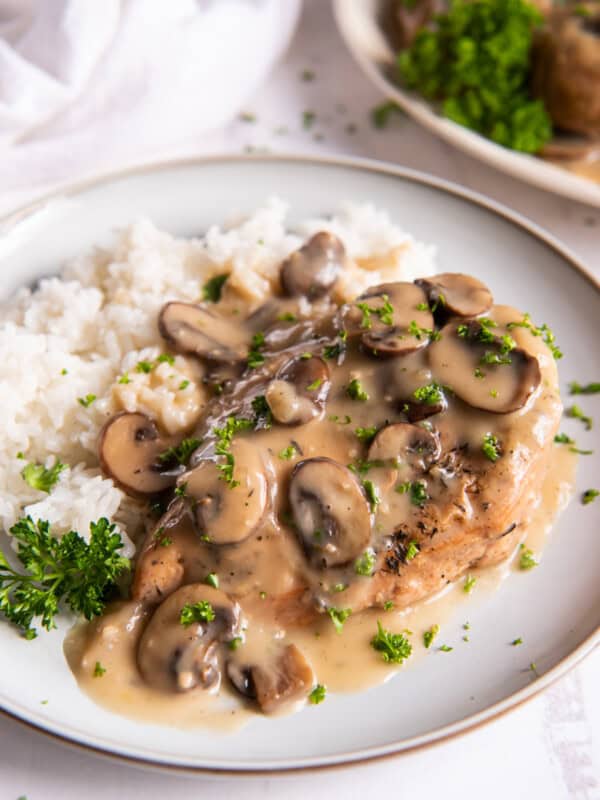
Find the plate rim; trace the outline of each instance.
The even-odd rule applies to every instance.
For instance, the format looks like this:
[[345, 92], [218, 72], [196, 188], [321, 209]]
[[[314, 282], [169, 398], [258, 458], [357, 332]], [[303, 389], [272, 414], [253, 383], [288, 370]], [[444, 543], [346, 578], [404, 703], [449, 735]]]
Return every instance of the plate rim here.
[[[472, 157], [511, 177], [551, 194], [569, 199], [594, 208], [600, 208], [600, 184], [570, 172], [555, 164], [536, 159], [534, 155], [507, 149], [478, 133], [436, 113], [427, 101], [390, 81], [377, 67], [372, 59], [361, 50], [352, 37], [347, 28], [344, 0], [333, 0], [332, 7], [337, 29], [351, 56], [368, 79], [385, 94], [391, 97], [411, 118], [443, 141]], [[558, 179], [561, 184], [558, 189], [553, 181]], [[526, 170], [526, 175], [519, 169], [519, 165]]]
[[[117, 750], [110, 742], [93, 742], [93, 736], [60, 730], [60, 725], [42, 720], [35, 720], [26, 710], [0, 708], [1, 715], [69, 747], [126, 764], [177, 774], [220, 776], [272, 776], [320, 770], [333, 770], [391, 758], [429, 748], [471, 732], [519, 707], [541, 693], [571, 670], [600, 645], [600, 625], [567, 655], [535, 681], [482, 710], [457, 721], [411, 738], [369, 748], [363, 748], [319, 759], [309, 758], [291, 764], [279, 763], [270, 766], [210, 766], [190, 763], [185, 757], [179, 761], [170, 757], [164, 759]], [[7, 235], [22, 222], [61, 198], [77, 196], [110, 183], [151, 173], [223, 163], [275, 163], [288, 162], [310, 166], [337, 167], [391, 177], [437, 190], [466, 201], [511, 223], [555, 252], [600, 294], [600, 280], [595, 277], [580, 258], [549, 232], [523, 215], [484, 195], [447, 180], [409, 168], [377, 160], [342, 156], [316, 156], [293, 153], [261, 154], [225, 154], [152, 161], [127, 168], [100, 173], [77, 182], [68, 183], [0, 217], [0, 237]]]

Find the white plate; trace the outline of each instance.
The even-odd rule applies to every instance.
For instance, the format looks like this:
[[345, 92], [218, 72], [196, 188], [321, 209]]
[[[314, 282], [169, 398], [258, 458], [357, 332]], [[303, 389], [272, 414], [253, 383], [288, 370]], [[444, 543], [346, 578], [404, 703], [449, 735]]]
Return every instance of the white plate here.
[[441, 116], [433, 110], [432, 106], [415, 94], [402, 89], [390, 78], [394, 71], [395, 55], [380, 25], [379, 19], [382, 0], [334, 0], [333, 6], [338, 27], [354, 58], [365, 73], [381, 90], [386, 96], [396, 101], [400, 107], [422, 125], [461, 150], [517, 178], [551, 192], [559, 194], [581, 202], [600, 207], [600, 184], [573, 174], [564, 169], [532, 156], [507, 149], [476, 133]]
[[[447, 653], [433, 652], [386, 684], [359, 694], [329, 696], [324, 704], [283, 719], [257, 718], [236, 734], [216, 734], [206, 730], [187, 731], [134, 722], [101, 709], [80, 692], [62, 656], [62, 637], [66, 627], [28, 643], [6, 625], [0, 623], [0, 705], [7, 713], [66, 740], [100, 751], [147, 763], [181, 769], [229, 772], [283, 770], [340, 764], [404, 751], [435, 742], [477, 725], [531, 697], [569, 669], [599, 642], [600, 590], [596, 567], [600, 561], [600, 502], [584, 507], [575, 500], [559, 521], [538, 569], [511, 576], [496, 593], [484, 599], [466, 595], [458, 618], [444, 627], [448, 644], [460, 644], [462, 621], [471, 620], [470, 643]], [[561, 363], [561, 381], [599, 379], [600, 298], [597, 286], [569, 254], [540, 230], [505, 209], [442, 181], [377, 163], [277, 157], [255, 157], [182, 162], [119, 174], [80, 186], [12, 215], [0, 224], [0, 292], [4, 295], [19, 285], [56, 271], [65, 259], [98, 244], [109, 244], [115, 229], [145, 214], [174, 234], [189, 235], [254, 208], [275, 192], [290, 201], [294, 220], [332, 212], [345, 199], [375, 202], [418, 238], [438, 244], [440, 270], [459, 270], [476, 274], [489, 285], [498, 301], [513, 301], [553, 327], [566, 356]], [[580, 489], [588, 488], [599, 473], [599, 455], [586, 457]], [[592, 434], [583, 434], [573, 421], [564, 426], [591, 447]], [[540, 676], [537, 680], [526, 667], [535, 660]], [[592, 396], [582, 403], [592, 410], [600, 401]], [[520, 648], [506, 644], [519, 635], [525, 642]]]

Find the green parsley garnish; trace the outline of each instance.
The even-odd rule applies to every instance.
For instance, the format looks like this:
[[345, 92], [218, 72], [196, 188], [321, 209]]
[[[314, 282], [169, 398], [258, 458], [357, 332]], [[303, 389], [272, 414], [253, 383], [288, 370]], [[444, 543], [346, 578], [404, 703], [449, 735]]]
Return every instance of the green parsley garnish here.
[[501, 455], [501, 446], [496, 436], [490, 433], [486, 433], [484, 437], [481, 449], [486, 458], [493, 462], [497, 461]]
[[294, 314], [290, 312], [284, 312], [276, 317], [277, 321], [293, 322], [297, 321], [297, 316]]
[[375, 553], [372, 549], [368, 549], [355, 561], [354, 568], [356, 574], [367, 577], [371, 576], [375, 567], [376, 559]]
[[378, 429], [375, 425], [370, 427], [360, 427], [356, 428], [354, 432], [357, 438], [362, 442], [366, 444], [370, 444], [375, 437]]
[[95, 394], [88, 394], [84, 397], [78, 398], [78, 403], [83, 407], [87, 408], [97, 399]]
[[441, 337], [440, 332], [435, 330], [418, 326], [415, 320], [412, 320], [407, 330], [409, 334], [420, 340], [423, 338], [428, 338], [432, 341], [438, 341]]
[[302, 112], [302, 125], [305, 130], [309, 130], [313, 125], [316, 119], [316, 114], [312, 111], [306, 110]]
[[250, 112], [241, 112], [239, 115], [239, 120], [248, 123], [254, 123], [256, 120], [256, 116], [254, 113]]
[[178, 387], [178, 390], [181, 391], [185, 390], [190, 384], [190, 380], [186, 379], [185, 379], [183, 380], [182, 380]]
[[398, 68], [401, 79], [408, 88], [417, 90], [429, 100], [442, 100], [441, 112], [454, 122], [476, 131], [502, 146], [528, 153], [537, 153], [552, 136], [552, 121], [541, 100], [532, 99], [529, 88], [531, 64], [530, 57], [534, 29], [542, 23], [542, 16], [536, 8], [523, 0], [488, 0], [484, 2], [451, 4], [448, 11], [435, 16], [433, 24], [420, 29], [410, 47], [398, 55]]
[[340, 609], [333, 607], [328, 607], [327, 612], [334, 625], [335, 628], [338, 634], [341, 634], [343, 629], [344, 624], [353, 611], [350, 609]]
[[17, 542], [17, 557], [26, 569], [26, 573], [19, 573], [10, 566], [4, 554], [0, 551], [0, 610], [7, 619], [20, 628], [27, 639], [35, 638], [36, 632], [31, 623], [38, 617], [42, 626], [47, 630], [55, 627], [54, 619], [59, 610], [59, 605], [62, 601], [73, 611], [82, 615], [89, 620], [103, 611], [107, 592], [115, 583], [120, 574], [129, 567], [129, 561], [117, 552], [124, 546], [120, 536], [115, 530], [116, 526], [104, 518], [90, 524], [90, 539], [88, 544], [76, 531], [67, 532], [61, 539], [52, 536], [49, 522], [41, 520], [35, 521], [29, 516], [19, 520], [9, 531]]
[[384, 293], [381, 297], [383, 302], [382, 306], [378, 308], [369, 306], [367, 302], [360, 302], [356, 304], [358, 309], [362, 312], [362, 318], [360, 327], [364, 329], [371, 329], [372, 325], [371, 314], [375, 314], [383, 324], [390, 326], [393, 324], [393, 307], [389, 301], [389, 296]]
[[187, 482], [185, 482], [180, 485], [176, 487], [174, 491], [174, 495], [178, 497], [185, 497], [187, 489]]
[[264, 364], [265, 360], [264, 356], [259, 350], [264, 346], [265, 340], [264, 333], [260, 332], [252, 336], [251, 347], [249, 351], [247, 359], [247, 365], [249, 369], [254, 369]]
[[600, 382], [594, 382], [583, 385], [576, 382], [570, 382], [569, 385], [569, 390], [570, 394], [574, 395], [583, 394], [595, 394], [600, 393]]
[[264, 395], [257, 395], [252, 401], [252, 408], [254, 412], [254, 430], [271, 429], [273, 419], [271, 410]]
[[476, 583], [477, 579], [476, 577], [467, 574], [463, 587], [463, 591], [468, 594], [471, 593]]
[[404, 558], [405, 564], [411, 561], [417, 556], [420, 551], [420, 549], [415, 540], [411, 540], [406, 547]]
[[161, 453], [158, 457], [158, 461], [162, 464], [175, 461], [179, 464], [183, 465], [187, 464], [192, 454], [198, 447], [201, 443], [201, 440], [194, 438], [184, 438], [177, 446], [171, 447]]
[[384, 602], [383, 607], [384, 611], [389, 611], [393, 609], [394, 605], [393, 601], [389, 600]]
[[412, 645], [404, 635], [391, 632], [383, 628], [379, 620], [377, 622], [378, 629], [376, 634], [371, 641], [371, 645], [376, 651], [380, 652], [384, 661], [390, 663], [402, 663], [412, 654]]
[[451, 652], [453, 649], [453, 647], [446, 645], [448, 644], [443, 644], [445, 645], [440, 646], [439, 650], [443, 652]]
[[228, 642], [228, 646], [230, 650], [234, 651], [238, 649], [243, 642], [243, 641], [242, 637], [238, 636], [232, 639]]
[[236, 488], [240, 483], [233, 478], [234, 462], [234, 456], [231, 454], [230, 449], [234, 435], [241, 431], [247, 430], [253, 427], [253, 422], [247, 419], [231, 416], [228, 417], [224, 427], [220, 428], [217, 427], [213, 428], [213, 432], [217, 439], [215, 446], [215, 454], [223, 457], [224, 463], [217, 464], [217, 468], [220, 473], [220, 479], [226, 481], [230, 488]]
[[167, 353], [162, 353], [157, 357], [156, 362], [157, 364], [166, 363], [172, 366], [175, 362], [175, 356], [171, 354]]
[[101, 662], [97, 661], [96, 660], [93, 673], [93, 677], [101, 677], [106, 673], [106, 669], [102, 666]]
[[582, 495], [582, 504], [586, 505], [594, 501], [594, 499], [600, 495], [599, 491], [595, 489], [587, 489]]
[[348, 414], [342, 419], [337, 415], [332, 415], [327, 418], [336, 424], [345, 425], [351, 424], [352, 419]]
[[217, 275], [210, 279], [204, 284], [202, 292], [202, 300], [210, 302], [217, 303], [221, 298], [223, 287], [229, 277], [229, 273], [226, 273]]
[[565, 444], [574, 445], [576, 441], [564, 433], [560, 433], [554, 436], [554, 442], [558, 444]]
[[215, 619], [215, 612], [210, 602], [202, 600], [192, 604], [188, 603], [182, 607], [179, 620], [182, 626], [187, 627], [195, 623], [209, 623]]
[[131, 381], [129, 377], [128, 372], [124, 372], [118, 379], [118, 383], [121, 384], [129, 384]]
[[441, 386], [435, 382], [418, 388], [413, 392], [413, 396], [419, 403], [423, 403], [427, 405], [436, 405], [442, 402], [443, 398], [443, 395]]
[[292, 443], [287, 447], [279, 452], [279, 458], [283, 460], [289, 460], [295, 457], [297, 453], [297, 447]]
[[162, 547], [167, 547], [171, 545], [173, 541], [171, 537], [165, 536], [159, 542]]
[[65, 368], [64, 367], [61, 371], [61, 375], [63, 375], [63, 376], [68, 374], [68, 370]]
[[523, 642], [522, 638], [520, 637], [515, 639], [511, 642], [512, 647], [513, 646], [518, 646], [522, 644]]
[[528, 570], [538, 566], [538, 562], [535, 558], [533, 552], [522, 544], [520, 547], [521, 551], [519, 562], [519, 568], [522, 570]]
[[378, 129], [384, 129], [387, 125], [391, 117], [395, 113], [403, 113], [399, 106], [392, 100], [388, 100], [377, 106], [372, 109], [370, 115], [373, 126]]
[[371, 480], [364, 480], [363, 485], [365, 493], [370, 505], [371, 511], [374, 511], [376, 507], [380, 502], [380, 499], [377, 492], [376, 488]]
[[438, 634], [440, 629], [439, 625], [435, 624], [428, 630], [424, 632], [423, 636], [423, 640], [425, 648], [429, 649], [433, 641]]
[[426, 483], [419, 481], [407, 481], [395, 487], [395, 491], [400, 494], [408, 493], [412, 504], [421, 507], [426, 503], [429, 497], [426, 490]]
[[554, 358], [558, 360], [564, 355], [555, 342], [555, 337], [552, 331], [545, 323], [538, 327], [533, 324], [528, 313], [525, 313], [522, 320], [517, 322], [512, 322], [507, 325], [508, 329], [519, 327], [529, 329], [532, 334], [537, 337], [543, 337], [543, 340], [551, 351]]
[[219, 587], [219, 579], [217, 574], [211, 571], [206, 577], [204, 581], [206, 584], [216, 589], [220, 588]]
[[308, 696], [309, 703], [316, 705], [324, 701], [326, 694], [326, 687], [321, 684], [317, 684], [313, 689]]
[[574, 405], [566, 409], [565, 413], [567, 417], [581, 420], [586, 430], [591, 430], [593, 426], [593, 421], [591, 417], [585, 415], [582, 409], [578, 405]]
[[365, 402], [369, 400], [369, 396], [362, 386], [358, 379], [353, 379], [348, 386], [346, 391], [349, 397], [354, 400]]
[[322, 379], [318, 378], [306, 387], [307, 391], [314, 391], [318, 389], [321, 385], [322, 383]]
[[136, 372], [148, 374], [153, 370], [155, 365], [151, 362], [143, 360], [137, 363], [136, 368]]
[[21, 476], [31, 488], [49, 493], [57, 482], [60, 474], [67, 467], [57, 460], [54, 465], [48, 469], [41, 464], [35, 463], [28, 463], [21, 472]]

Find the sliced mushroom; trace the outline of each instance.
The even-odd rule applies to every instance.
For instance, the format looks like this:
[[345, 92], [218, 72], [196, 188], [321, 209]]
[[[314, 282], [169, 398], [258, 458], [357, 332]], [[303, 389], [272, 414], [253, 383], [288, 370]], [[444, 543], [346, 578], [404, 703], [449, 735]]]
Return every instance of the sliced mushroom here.
[[358, 557], [368, 546], [371, 532], [370, 513], [366, 498], [354, 474], [346, 467], [328, 458], [320, 457], [300, 461], [293, 470], [290, 483], [289, 496], [296, 531], [305, 550], [313, 562], [320, 567], [332, 567], [347, 563]]
[[[508, 413], [522, 408], [541, 383], [541, 374], [538, 359], [517, 346], [503, 353], [503, 342], [499, 334], [483, 335], [490, 341], [482, 341], [481, 323], [478, 319], [461, 325], [461, 336], [458, 331], [458, 322], [450, 323], [442, 329], [441, 338], [429, 347], [429, 360], [432, 371], [440, 382], [450, 387], [458, 397], [473, 407], [494, 413]], [[504, 363], [497, 364], [486, 363], [488, 354]]]
[[276, 657], [254, 665], [245, 665], [233, 660], [228, 661], [226, 669], [231, 682], [238, 691], [248, 698], [255, 699], [264, 713], [272, 713], [291, 703], [306, 698], [314, 682], [314, 672], [298, 648], [290, 643]]
[[[180, 587], [183, 581], [185, 571], [183, 553], [180, 545], [182, 525], [192, 525], [185, 513], [185, 505], [182, 499], [176, 497], [170, 504], [167, 510], [147, 534], [143, 544], [137, 555], [131, 590], [131, 598], [147, 605], [154, 605], [160, 603], [167, 596]], [[169, 541], [168, 547], [163, 543]]]
[[264, 392], [266, 400], [276, 421], [283, 424], [292, 425], [304, 424], [322, 415], [330, 388], [330, 377], [329, 368], [324, 360], [315, 355], [308, 358], [299, 357], [285, 364]]
[[213, 313], [203, 306], [179, 302], [168, 302], [161, 310], [158, 320], [159, 332], [173, 349], [183, 353], [193, 353], [211, 361], [230, 364], [242, 361], [246, 358], [248, 353], [247, 338], [244, 331], [239, 326], [233, 325], [225, 318]]
[[[221, 675], [218, 657], [220, 644], [230, 641], [240, 634], [241, 626], [241, 614], [239, 605], [228, 597], [225, 593], [204, 584], [189, 584], [172, 593], [154, 612], [140, 640], [137, 653], [137, 663], [143, 678], [150, 685], [160, 690], [183, 692], [198, 687], [215, 691], [220, 687]], [[181, 617], [183, 608], [199, 603], [207, 604], [213, 619], [200, 620], [187, 625], [182, 624]]]
[[337, 279], [345, 258], [345, 249], [343, 244], [334, 234], [327, 232], [319, 232], [311, 237], [308, 242], [286, 259], [281, 266], [280, 278], [283, 289], [286, 294], [293, 297], [303, 295], [310, 299], [314, 299], [323, 295], [330, 291]]
[[[180, 479], [181, 485], [185, 485], [185, 497], [192, 501], [192, 510], [199, 533], [214, 545], [238, 544], [248, 538], [261, 522], [267, 509], [267, 478], [259, 450], [248, 440], [236, 439], [231, 446], [230, 453], [233, 460], [232, 478], [234, 485], [223, 479], [223, 474], [214, 460], [204, 460]], [[228, 457], [220, 455], [221, 460]]]
[[447, 409], [447, 400], [445, 395], [442, 390], [439, 402], [430, 403], [418, 401], [412, 396], [400, 404], [401, 409], [406, 416], [410, 423], [417, 423], [437, 414], [441, 413]]
[[359, 297], [355, 303], [348, 307], [345, 316], [345, 325], [351, 338], [360, 335], [364, 349], [376, 355], [392, 356], [407, 354], [427, 346], [434, 326], [434, 320], [429, 308], [424, 290], [412, 283], [397, 282], [372, 287]]
[[445, 318], [449, 316], [474, 317], [487, 312], [493, 304], [492, 294], [484, 284], [471, 276], [459, 273], [444, 273], [416, 280], [415, 283], [425, 290], [431, 307], [435, 308], [441, 318]]
[[413, 468], [425, 471], [439, 458], [441, 451], [439, 439], [435, 434], [420, 426], [403, 423], [394, 423], [382, 428], [375, 437], [369, 449], [368, 456], [368, 461], [395, 461], [400, 464], [407, 463]]
[[102, 429], [99, 440], [99, 459], [103, 471], [128, 493], [135, 496], [155, 494], [168, 488], [175, 483], [176, 475], [172, 473], [166, 474], [161, 471], [159, 456], [176, 442], [172, 437], [162, 437], [153, 421], [144, 414], [124, 412], [112, 417]]

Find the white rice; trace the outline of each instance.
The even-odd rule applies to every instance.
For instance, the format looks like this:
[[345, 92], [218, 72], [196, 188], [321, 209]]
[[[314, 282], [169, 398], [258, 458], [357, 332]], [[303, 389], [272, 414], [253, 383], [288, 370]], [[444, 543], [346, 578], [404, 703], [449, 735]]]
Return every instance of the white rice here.
[[[248, 308], [255, 308], [271, 295], [281, 261], [317, 230], [331, 230], [344, 241], [350, 260], [337, 289], [339, 300], [350, 300], [369, 286], [387, 281], [408, 280], [434, 273], [435, 248], [418, 242], [391, 221], [386, 213], [370, 205], [347, 204], [331, 219], [310, 219], [292, 229], [286, 226], [287, 204], [273, 198], [250, 217], [229, 228], [211, 227], [201, 239], [176, 239], [143, 219], [121, 233], [114, 250], [89, 253], [66, 265], [59, 277], [44, 279], [33, 293], [25, 288], [0, 308], [0, 406], [3, 418], [0, 433], [0, 528], [7, 531], [23, 514], [50, 521], [55, 535], [74, 529], [87, 537], [90, 522], [104, 516], [117, 523], [125, 544], [125, 553], [131, 555], [139, 517], [136, 504], [99, 471], [96, 448], [98, 434], [107, 417], [121, 409], [149, 412], [172, 434], [193, 428], [196, 365], [193, 358], [178, 356], [173, 365], [162, 363], [149, 374], [134, 371], [139, 360], [153, 361], [165, 349], [155, 324], [160, 307], [169, 299], [197, 302], [209, 277], [228, 271], [227, 292], [235, 293]], [[50, 494], [32, 489], [20, 475], [26, 462], [37, 462], [50, 466], [58, 459], [67, 465]], [[77, 400], [93, 394], [98, 398], [85, 408]], [[185, 379], [191, 382], [184, 392], [178, 390]], [[117, 381], [127, 371], [130, 383]]]

